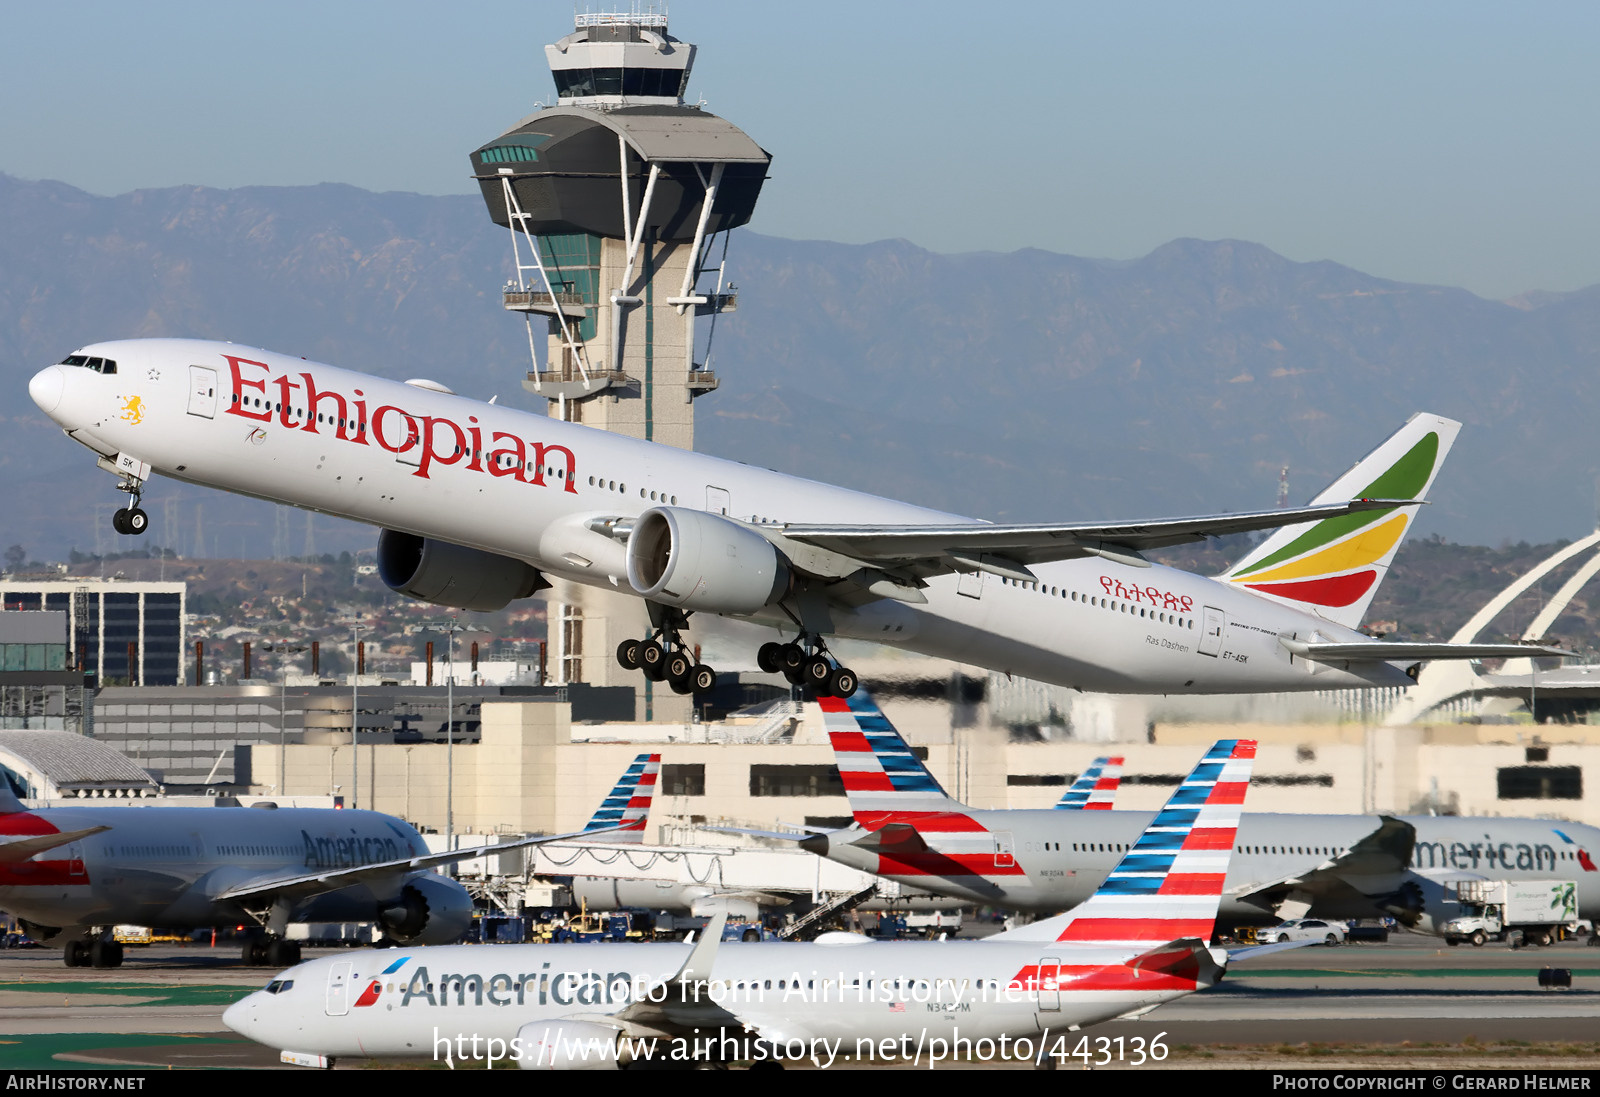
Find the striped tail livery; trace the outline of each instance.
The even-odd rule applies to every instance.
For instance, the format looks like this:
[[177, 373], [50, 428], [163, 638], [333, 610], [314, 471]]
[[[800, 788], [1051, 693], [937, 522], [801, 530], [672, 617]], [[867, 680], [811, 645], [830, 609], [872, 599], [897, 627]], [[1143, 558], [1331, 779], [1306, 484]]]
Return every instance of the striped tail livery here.
[[601, 840], [610, 843], [643, 843], [652, 798], [658, 779], [661, 755], [646, 753], [636, 757], [584, 829], [588, 831], [622, 825], [624, 829], [607, 833]]
[[1353, 513], [1281, 528], [1219, 578], [1227, 583], [1313, 613], [1348, 628], [1358, 627], [1378, 587], [1460, 429], [1460, 423], [1434, 415], [1418, 413], [1397, 432], [1320, 494], [1313, 503], [1363, 499], [1412, 499], [1419, 505]]
[[1098, 757], [1063, 794], [1055, 808], [1062, 810], [1111, 810], [1119, 786], [1124, 760], [1122, 756]]

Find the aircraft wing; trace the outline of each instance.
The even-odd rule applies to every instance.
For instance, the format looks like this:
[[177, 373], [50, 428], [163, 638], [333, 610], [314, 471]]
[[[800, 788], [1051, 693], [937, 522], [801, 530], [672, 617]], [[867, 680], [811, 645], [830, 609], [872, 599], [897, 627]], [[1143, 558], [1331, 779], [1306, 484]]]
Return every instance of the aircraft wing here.
[[109, 826], [102, 825], [75, 831], [31, 836], [0, 844], [0, 864], [21, 863], [39, 853], [65, 845], [82, 838], [113, 829]]
[[352, 866], [315, 872], [254, 879], [227, 889], [212, 897], [218, 900], [258, 899], [288, 895], [311, 895], [359, 884], [383, 881], [398, 873], [409, 873], [483, 856], [494, 855], [532, 846], [571, 840], [584, 835], [599, 835], [624, 829], [623, 825], [545, 836], [536, 836], [502, 844], [478, 846], [365, 865]]
[[1473, 644], [1392, 642], [1307, 642], [1281, 638], [1280, 643], [1292, 653], [1318, 662], [1465, 659], [1551, 657], [1568, 659], [1577, 657], [1577, 653], [1569, 650], [1537, 645], [1509, 643]]
[[1273, 881], [1255, 881], [1230, 889], [1227, 896], [1271, 911], [1292, 896], [1329, 897], [1360, 891], [1351, 884], [1351, 878], [1379, 878], [1409, 872], [1416, 837], [1415, 828], [1410, 824], [1390, 816], [1381, 816], [1382, 821], [1379, 828], [1359, 841], [1344, 854], [1326, 861], [1307, 872]]
[[1414, 500], [1362, 499], [1339, 503], [1241, 513], [1114, 523], [1001, 525], [978, 523], [947, 525], [890, 526], [789, 524], [779, 527], [783, 537], [882, 567], [929, 564], [962, 570], [987, 570], [1024, 579], [1031, 578], [1017, 566], [1099, 555], [1135, 559], [1139, 551], [1195, 542], [1226, 534], [1276, 528], [1348, 514], [1418, 505]]

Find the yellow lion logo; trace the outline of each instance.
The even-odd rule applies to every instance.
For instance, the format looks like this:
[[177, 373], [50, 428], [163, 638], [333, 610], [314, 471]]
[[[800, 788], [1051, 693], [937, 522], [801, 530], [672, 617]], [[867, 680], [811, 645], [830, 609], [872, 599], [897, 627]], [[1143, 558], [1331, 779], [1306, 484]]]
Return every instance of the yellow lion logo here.
[[143, 422], [144, 415], [144, 406], [141, 399], [136, 395], [128, 399], [124, 407], [120, 418], [135, 426]]

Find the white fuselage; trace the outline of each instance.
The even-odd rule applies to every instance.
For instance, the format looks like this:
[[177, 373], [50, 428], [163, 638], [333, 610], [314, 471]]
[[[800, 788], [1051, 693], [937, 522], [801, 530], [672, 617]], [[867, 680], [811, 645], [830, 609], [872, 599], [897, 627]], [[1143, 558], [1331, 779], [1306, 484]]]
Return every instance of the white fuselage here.
[[[714, 1038], [720, 1029], [749, 1030], [741, 1039], [747, 1051], [757, 1041], [792, 1041], [828, 1056], [869, 1056], [869, 1049], [900, 1048], [884, 1058], [903, 1062], [933, 1041], [1035, 1037], [1047, 1030], [1074, 1046], [1066, 1030], [1151, 1007], [1199, 989], [1194, 978], [1148, 971], [1136, 974], [1121, 966], [1131, 953], [1046, 942], [876, 942], [838, 933], [834, 943], [734, 942], [720, 946], [707, 984], [673, 1015], [678, 1025]], [[561, 1021], [599, 1024], [675, 979], [693, 947], [685, 944], [454, 946], [388, 951], [314, 960], [276, 975], [274, 992], [257, 991], [229, 1008], [223, 1020], [233, 1030], [277, 1049], [330, 1056], [462, 1058], [461, 1046], [481, 1049], [498, 1040], [501, 1059], [524, 1026]]]
[[[624, 544], [587, 526], [598, 517], [630, 518], [661, 504], [724, 514], [744, 523], [923, 524], [965, 521], [940, 512], [411, 385], [233, 344], [178, 340], [137, 340], [98, 344], [79, 352], [116, 361], [114, 376], [70, 366], [49, 367], [29, 387], [36, 400], [68, 433], [104, 456], [133, 458], [161, 475], [520, 559], [552, 578], [630, 593]], [[1139, 693], [1233, 693], [1407, 684], [1401, 668], [1380, 662], [1346, 669], [1293, 658], [1279, 638], [1361, 639], [1358, 634], [1312, 615], [1195, 574], [1091, 558], [1034, 566], [1039, 582], [1022, 584], [977, 572], [959, 588], [955, 574], [930, 579], [925, 606], [880, 598], [855, 607], [831, 606], [832, 632], [1085, 690]], [[789, 625], [775, 609], [753, 619]]]
[[[890, 854], [850, 843], [865, 832], [853, 829], [828, 835], [825, 855], [839, 862], [913, 886], [965, 900], [1034, 913], [1054, 913], [1071, 908], [1091, 895], [1155, 815], [1144, 811], [968, 810], [911, 822], [928, 845], [927, 853]], [[1600, 850], [1600, 831], [1584, 824], [1535, 819], [1420, 816], [1402, 818], [1417, 835], [1409, 863], [1419, 882], [1469, 878], [1531, 880], [1556, 877], [1577, 879], [1581, 918], [1600, 917], [1600, 876], [1591, 857]], [[1273, 921], [1272, 905], [1250, 900], [1258, 891], [1308, 875], [1378, 831], [1384, 820], [1378, 816], [1243, 813], [1218, 915], [1225, 923]], [[1419, 903], [1417, 929], [1437, 930], [1430, 922], [1439, 913], [1429, 895], [1395, 896], [1405, 874], [1341, 872], [1349, 886], [1317, 892], [1308, 915], [1329, 918], [1373, 918], [1408, 903]], [[806, 847], [821, 849], [820, 835]], [[1279, 897], [1296, 889], [1284, 886]], [[1442, 913], [1453, 916], [1455, 904]]]

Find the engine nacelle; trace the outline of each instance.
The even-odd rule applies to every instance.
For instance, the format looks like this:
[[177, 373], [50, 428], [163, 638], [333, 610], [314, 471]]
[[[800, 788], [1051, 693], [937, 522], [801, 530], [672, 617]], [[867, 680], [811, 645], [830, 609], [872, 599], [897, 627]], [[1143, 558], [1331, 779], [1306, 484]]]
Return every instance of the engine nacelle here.
[[379, 576], [391, 590], [434, 604], [473, 611], [493, 612], [504, 608], [510, 601], [530, 595], [550, 584], [527, 562], [434, 539], [385, 529], [380, 532], [377, 557]]
[[638, 594], [655, 602], [695, 611], [750, 615], [773, 603], [786, 589], [790, 575], [787, 562], [770, 541], [745, 527], [720, 516], [682, 508], [668, 507], [648, 509], [636, 518], [628, 543], [627, 568], [629, 582]]
[[390, 936], [406, 944], [434, 945], [455, 943], [471, 928], [473, 909], [471, 896], [457, 883], [431, 873], [414, 876], [405, 886], [398, 902], [380, 913], [378, 922]]
[[592, 1022], [573, 1020], [555, 1020], [525, 1024], [518, 1030], [514, 1045], [518, 1068], [528, 1070], [620, 1070], [617, 1044], [618, 1030]]

